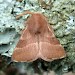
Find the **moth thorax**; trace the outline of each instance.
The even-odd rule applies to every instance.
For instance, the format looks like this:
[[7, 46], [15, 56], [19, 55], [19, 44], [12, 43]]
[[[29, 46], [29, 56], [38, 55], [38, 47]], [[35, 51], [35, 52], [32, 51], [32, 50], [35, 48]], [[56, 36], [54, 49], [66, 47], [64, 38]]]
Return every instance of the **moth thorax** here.
[[39, 25], [35, 24], [34, 26], [32, 25], [28, 26], [29, 31], [31, 32], [29, 33], [36, 34], [40, 34], [42, 30], [42, 27]]
[[42, 32], [38, 31], [36, 32], [34, 33], [36, 34], [40, 34]]

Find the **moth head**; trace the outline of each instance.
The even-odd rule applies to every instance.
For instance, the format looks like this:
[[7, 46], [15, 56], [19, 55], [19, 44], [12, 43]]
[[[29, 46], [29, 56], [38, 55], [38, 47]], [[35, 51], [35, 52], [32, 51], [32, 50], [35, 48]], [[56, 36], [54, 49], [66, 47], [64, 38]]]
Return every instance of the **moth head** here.
[[45, 16], [40, 13], [35, 13], [28, 11], [24, 12], [23, 13], [18, 15], [16, 18], [17, 19], [26, 14], [30, 14], [31, 16], [27, 19], [26, 24], [26, 25], [31, 33], [37, 34], [41, 34], [39, 33], [46, 31], [47, 27], [48, 26], [46, 26], [48, 22], [47, 21]]
[[26, 23], [28, 26], [29, 31], [33, 33], [39, 34], [44, 31], [45, 31], [46, 27], [47, 28], [46, 24], [47, 26], [47, 22], [42, 14], [36, 13], [34, 14], [28, 18], [27, 22]]

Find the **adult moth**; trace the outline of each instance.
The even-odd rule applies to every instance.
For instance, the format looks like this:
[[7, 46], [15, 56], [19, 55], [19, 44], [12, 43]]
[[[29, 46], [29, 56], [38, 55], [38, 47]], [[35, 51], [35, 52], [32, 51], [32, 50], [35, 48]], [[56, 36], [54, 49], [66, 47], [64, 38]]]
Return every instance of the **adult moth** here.
[[13, 53], [12, 58], [13, 61], [22, 62], [29, 62], [34, 61], [38, 59], [42, 59], [46, 61], [52, 61], [52, 60], [64, 58], [66, 55], [64, 48], [62, 46], [56, 38], [54, 34], [54, 32], [52, 28], [48, 23], [46, 18], [43, 14], [39, 13], [33, 13], [28, 11], [26, 12], [25, 12], [21, 14], [16, 17], [17, 19], [22, 16], [26, 14], [31, 14], [31, 15], [26, 22], [26, 27], [23, 31], [19, 41]]

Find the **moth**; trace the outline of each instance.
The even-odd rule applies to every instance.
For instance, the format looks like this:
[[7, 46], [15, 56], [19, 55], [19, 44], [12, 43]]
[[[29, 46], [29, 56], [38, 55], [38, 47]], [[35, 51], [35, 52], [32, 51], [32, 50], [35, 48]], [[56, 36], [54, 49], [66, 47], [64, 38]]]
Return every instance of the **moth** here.
[[31, 16], [27, 19], [26, 24], [25, 22], [26, 27], [22, 32], [20, 39], [12, 55], [12, 60], [16, 62], [30, 62], [34, 61], [38, 59], [42, 59], [46, 61], [52, 61], [58, 59], [64, 58], [66, 55], [66, 53], [64, 49], [60, 43], [56, 38], [54, 34], [53, 28], [50, 26], [47, 20], [47, 19], [43, 14], [39, 13], [35, 13], [28, 11], [26, 12], [25, 12], [21, 14], [20, 14], [16, 17], [17, 19], [22, 16], [26, 14], [31, 14]]

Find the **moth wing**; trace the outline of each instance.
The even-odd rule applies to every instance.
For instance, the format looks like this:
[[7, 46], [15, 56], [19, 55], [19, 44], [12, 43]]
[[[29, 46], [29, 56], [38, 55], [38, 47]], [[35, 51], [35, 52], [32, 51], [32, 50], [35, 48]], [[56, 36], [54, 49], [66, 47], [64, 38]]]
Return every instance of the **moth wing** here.
[[61, 44], [60, 43], [56, 38], [54, 34], [54, 32], [51, 28], [51, 31], [49, 28], [49, 31], [44, 34], [45, 35], [40, 36], [40, 44], [39, 42], [40, 46], [40, 49], [41, 57], [43, 60], [50, 61], [57, 59], [60, 59], [65, 57], [66, 55], [65, 51]]
[[23, 34], [22, 34], [20, 39], [12, 55], [12, 60], [16, 62], [25, 62], [29, 61], [30, 62], [36, 60], [37, 58], [38, 50], [37, 43], [36, 39], [37, 41], [36, 37], [31, 36], [27, 29], [23, 31]]

